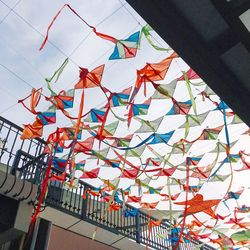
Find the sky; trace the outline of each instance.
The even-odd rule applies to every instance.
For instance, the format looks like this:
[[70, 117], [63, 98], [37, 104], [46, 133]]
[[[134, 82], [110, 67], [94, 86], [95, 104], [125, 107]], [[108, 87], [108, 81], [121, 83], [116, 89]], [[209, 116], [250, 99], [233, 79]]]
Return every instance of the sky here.
[[[144, 43], [143, 53], [131, 60], [107, 61], [108, 58], [112, 51], [113, 47], [108, 41], [104, 41], [99, 38], [67, 9], [63, 11], [50, 32], [49, 41], [43, 50], [39, 51], [40, 44], [41, 44], [48, 25], [55, 14], [62, 6], [65, 2], [60, 0], [54, 1], [34, 1], [28, 0], [14, 1], [0, 0], [0, 20], [2, 20], [0, 26], [0, 51], [1, 55], [0, 60], [0, 71], [1, 83], [0, 87], [2, 99], [1, 102], [0, 115], [1, 115], [20, 125], [28, 121], [32, 117], [19, 105], [17, 105], [17, 100], [24, 98], [30, 93], [32, 88], [44, 87], [45, 83], [44, 78], [52, 75], [55, 70], [59, 67], [66, 57], [70, 57], [70, 62], [62, 76], [63, 80], [58, 82], [57, 89], [61, 89], [73, 86], [77, 79], [79, 66], [89, 68], [93, 68], [101, 64], [106, 63], [105, 73], [103, 81], [112, 90], [116, 91], [131, 85], [135, 78], [135, 69], [144, 65], [145, 61], [153, 61], [161, 59], [163, 55], [156, 53], [149, 48], [148, 44]], [[81, 1], [70, 1], [70, 5], [77, 10], [82, 17], [86, 19], [88, 23], [96, 27], [99, 31], [113, 36], [119, 38], [123, 38], [132, 33], [140, 29], [145, 22], [125, 1], [117, 0], [101, 1], [103, 0], [97, 0], [93, 1], [85, 1], [83, 5]], [[89, 107], [100, 105], [105, 99], [99, 95], [97, 100], [95, 91], [89, 92], [90, 97], [86, 105], [86, 111]], [[155, 40], [164, 45], [166, 44], [156, 35]]]
[[[82, 22], [67, 9], [64, 10], [51, 29], [48, 42], [41, 52], [39, 48], [45, 36], [47, 27], [56, 13], [66, 2], [59, 0], [0, 0], [0, 86], [1, 96], [0, 115], [19, 125], [31, 123], [35, 118], [17, 102], [30, 94], [32, 88], [43, 88], [45, 95], [49, 93], [46, 87], [45, 78], [51, 76], [67, 57], [69, 57], [69, 63], [63, 72], [58, 82], [52, 86], [58, 91], [72, 88], [78, 80], [79, 66], [91, 69], [105, 63], [105, 72], [101, 83], [115, 93], [125, 88], [133, 85], [136, 79], [136, 69], [142, 68], [146, 62], [155, 63], [165, 58], [171, 52], [161, 52], [154, 50], [144, 37], [136, 57], [131, 59], [110, 61], [108, 59], [114, 48], [113, 44], [98, 37]], [[124, 0], [96, 0], [86, 1], [74, 0], [69, 2], [72, 7], [90, 24], [96, 27], [97, 31], [122, 39], [141, 29], [145, 22]], [[250, 147], [249, 136], [243, 135], [249, 128], [244, 124], [234, 124], [229, 126], [230, 140], [235, 143], [232, 149], [233, 154]], [[187, 140], [194, 140], [207, 127], [213, 128], [224, 124], [223, 118], [220, 112], [215, 111], [207, 116], [203, 124], [198, 127], [191, 128]], [[165, 117], [157, 131], [163, 133], [175, 130], [172, 141], [177, 141], [182, 138], [184, 129], [176, 128], [184, 122], [183, 117]], [[99, 89], [86, 89], [85, 112], [94, 107], [102, 107], [106, 100]], [[170, 100], [154, 100], [148, 112], [142, 119], [154, 120], [166, 114], [166, 107], [170, 106]], [[189, 156], [199, 156], [214, 148], [217, 141], [226, 142], [224, 129], [216, 141], [205, 145], [203, 141], [193, 144], [189, 151]], [[225, 185], [207, 183], [201, 188], [207, 199], [222, 198], [228, 186], [227, 180]], [[189, 68], [181, 59], [176, 59], [171, 66], [164, 82], [168, 83], [179, 76]], [[244, 186], [249, 187], [249, 173], [237, 172], [233, 180], [233, 189], [237, 190]], [[133, 120], [129, 129], [124, 124], [120, 124], [116, 136], [121, 137], [125, 134], [134, 133], [140, 126], [139, 121]], [[174, 96], [180, 101], [185, 101], [189, 98], [185, 84], [179, 84]], [[197, 113], [204, 113], [214, 108], [208, 101], [203, 102], [200, 96]], [[101, 176], [106, 178], [119, 176], [120, 172], [115, 170], [109, 172], [103, 167]], [[211, 163], [215, 157], [215, 152], [204, 156], [200, 164], [204, 166]], [[153, 31], [153, 40], [158, 45], [167, 49], [168, 45]], [[71, 111], [73, 115], [77, 116], [80, 92], [76, 92], [74, 107]], [[70, 125], [62, 114], [58, 114], [56, 126]], [[166, 183], [166, 179], [160, 178], [150, 183], [153, 187], [158, 188]], [[175, 156], [171, 158], [171, 162], [177, 165], [182, 164], [183, 156]], [[141, 159], [145, 160], [149, 157], [155, 157], [147, 148], [141, 155]], [[140, 138], [134, 137], [130, 144], [135, 145], [147, 137], [147, 132]], [[170, 148], [159, 144], [157, 151], [164, 155]], [[125, 188], [134, 183], [134, 180], [121, 181], [120, 186]], [[247, 188], [243, 195], [242, 206], [250, 194]], [[47, 102], [43, 102], [37, 107], [42, 110], [48, 108]], [[159, 199], [159, 197], [151, 195], [148, 197], [144, 196], [145, 201]], [[193, 87], [192, 91], [197, 94], [205, 88], [201, 87]], [[161, 210], [166, 210], [167, 204], [163, 202], [157, 208]], [[124, 108], [116, 111], [122, 116], [128, 111]], [[46, 135], [56, 127], [46, 126]], [[222, 170], [224, 174], [228, 172], [229, 167], [226, 163]], [[185, 172], [179, 171], [178, 178], [185, 178]], [[87, 170], [93, 169], [96, 165], [89, 162]], [[153, 93], [154, 89], [149, 86], [147, 90], [149, 95]], [[225, 212], [225, 207], [221, 207], [221, 211]], [[91, 184], [98, 184], [96, 179]], [[137, 97], [143, 99], [142, 93]], [[219, 97], [215, 97], [215, 101], [219, 101]], [[218, 159], [223, 160], [224, 155]], [[233, 118], [228, 118], [230, 123]], [[240, 163], [236, 167], [240, 168]], [[184, 197], [184, 192], [180, 197]]]

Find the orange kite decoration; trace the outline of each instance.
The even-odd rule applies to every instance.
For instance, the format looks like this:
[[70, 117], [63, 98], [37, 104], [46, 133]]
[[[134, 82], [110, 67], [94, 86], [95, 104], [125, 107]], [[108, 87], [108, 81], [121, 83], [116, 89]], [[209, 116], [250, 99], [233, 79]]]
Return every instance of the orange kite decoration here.
[[146, 97], [146, 82], [150, 82], [155, 86], [153, 87], [157, 88], [157, 86], [154, 81], [159, 81], [164, 79], [166, 74], [167, 73], [173, 59], [178, 57], [178, 54], [175, 52], [160, 62], [158, 63], [147, 63], [142, 69], [138, 70], [137, 71], [137, 77], [134, 89], [132, 93], [130, 98], [130, 102], [132, 102], [137, 94], [142, 85], [143, 83], [144, 85], [144, 94]]
[[217, 217], [212, 209], [212, 207], [218, 205], [221, 200], [220, 199], [210, 200], [206, 200], [204, 201], [203, 195], [199, 194], [197, 194], [190, 200], [189, 200], [181, 202], [176, 202], [173, 204], [179, 205], [183, 205], [187, 204], [188, 205], [187, 210], [187, 215], [194, 214], [199, 212], [203, 212], [211, 216], [211, 217], [216, 219]]

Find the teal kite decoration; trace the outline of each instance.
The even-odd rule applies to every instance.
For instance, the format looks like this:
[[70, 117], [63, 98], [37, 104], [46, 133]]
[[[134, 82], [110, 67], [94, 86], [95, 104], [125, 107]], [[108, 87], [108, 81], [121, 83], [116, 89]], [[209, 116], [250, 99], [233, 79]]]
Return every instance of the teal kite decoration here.
[[188, 114], [189, 111], [192, 106], [192, 104], [191, 100], [189, 100], [185, 102], [177, 102], [177, 101], [173, 99], [173, 105], [172, 107], [166, 115], [174, 115], [181, 114], [185, 115]]
[[122, 59], [135, 57], [137, 52], [138, 46], [139, 48], [139, 43], [140, 31], [138, 31], [128, 37], [127, 39], [123, 40], [116, 40], [116, 44], [113, 52], [109, 58], [109, 60]]
[[57, 157], [53, 157], [52, 162], [53, 167], [58, 170], [62, 172], [64, 172], [68, 162], [68, 160], [66, 159], [61, 158]]
[[39, 120], [40, 120], [43, 125], [47, 125], [56, 123], [56, 108], [53, 106], [51, 106], [47, 111], [39, 113], [38, 114], [37, 116]]
[[111, 98], [110, 103], [109, 103], [111, 107], [116, 107], [124, 105], [127, 105], [128, 103], [129, 98], [131, 90], [132, 90], [132, 87], [131, 87], [124, 89], [122, 92], [118, 93], [113, 93], [111, 94]]
[[85, 118], [85, 120], [86, 122], [101, 123], [103, 122], [105, 118], [106, 110], [104, 109], [91, 109], [89, 114], [88, 117]]

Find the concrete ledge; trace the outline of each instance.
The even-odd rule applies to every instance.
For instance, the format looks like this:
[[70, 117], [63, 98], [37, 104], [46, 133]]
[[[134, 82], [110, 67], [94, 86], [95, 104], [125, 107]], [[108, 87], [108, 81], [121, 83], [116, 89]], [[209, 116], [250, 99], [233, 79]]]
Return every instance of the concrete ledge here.
[[[6, 170], [7, 166], [0, 164], [0, 186], [3, 184], [2, 188], [0, 190], [0, 194], [2, 194], [8, 197], [13, 198], [19, 200], [26, 200], [27, 202], [34, 201], [37, 193], [37, 186], [25, 180], [23, 180], [12, 175], [8, 173], [6, 175]], [[4, 169], [5, 167], [5, 171], [3, 171]]]

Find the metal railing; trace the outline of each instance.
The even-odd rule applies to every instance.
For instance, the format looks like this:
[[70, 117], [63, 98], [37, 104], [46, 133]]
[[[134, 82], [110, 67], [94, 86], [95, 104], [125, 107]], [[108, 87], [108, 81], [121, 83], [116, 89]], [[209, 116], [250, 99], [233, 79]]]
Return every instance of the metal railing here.
[[[31, 186], [29, 184], [30, 192], [24, 196], [22, 193], [25, 188], [26, 183], [26, 178], [22, 178], [20, 177], [20, 172], [16, 173], [14, 171], [16, 165], [24, 165], [29, 163], [31, 154], [35, 158], [40, 156], [46, 144], [43, 140], [39, 139], [29, 140], [24, 141], [19, 139], [22, 133], [22, 128], [4, 118], [0, 116], [0, 172], [4, 173], [4, 177], [0, 181], [0, 188], [6, 195], [10, 194], [15, 187], [18, 179], [23, 179], [20, 188], [19, 186], [19, 191], [13, 194], [13, 197], [22, 200], [28, 199], [31, 195], [33, 191], [33, 181]], [[9, 174], [14, 174], [14, 179], [13, 184], [7, 188], [8, 182], [8, 178]], [[17, 159], [20, 159], [18, 155], [21, 151], [27, 153], [22, 155], [22, 159], [17, 162]], [[26, 172], [26, 167], [25, 169], [22, 175]]]
[[[158, 220], [139, 210], [134, 216], [125, 217], [123, 212], [136, 209], [128, 204], [115, 203], [119, 206], [119, 210], [109, 210], [109, 204], [104, 199], [109, 195], [106, 193], [94, 193], [95, 188], [87, 184], [80, 180], [72, 189], [64, 185], [70, 182], [70, 178], [67, 174], [66, 182], [54, 181], [49, 181], [48, 192], [43, 206], [50, 206], [57, 209], [117, 234], [123, 235], [141, 244], [146, 245], [154, 249], [171, 249], [175, 243], [172, 239], [177, 236], [171, 233], [171, 225], [166, 221], [161, 222], [160, 225], [152, 227], [149, 235], [149, 224]], [[42, 152], [46, 144], [40, 139], [21, 141], [19, 138], [23, 129], [0, 116], [0, 137], [2, 142], [0, 145], [0, 163], [3, 163], [6, 169], [6, 175], [11, 174], [24, 181], [28, 181], [39, 186], [44, 175], [47, 166], [48, 156]], [[197, 249], [197, 245], [201, 245], [203, 243], [195, 240], [187, 235], [184, 235], [184, 243], [180, 244], [178, 249]], [[213, 248], [205, 244], [200, 248], [209, 250]], [[60, 174], [59, 170], [52, 168], [53, 174]], [[0, 183], [0, 187], [4, 185]]]
[[4, 164], [7, 168], [8, 172], [13, 165], [15, 157], [19, 149], [20, 150], [21, 150], [34, 157], [35, 157], [39, 156], [42, 152], [46, 144], [44, 143], [46, 142], [41, 139], [25, 140], [21, 140], [20, 137], [22, 133], [23, 129], [15, 124], [0, 116], [0, 163]]

